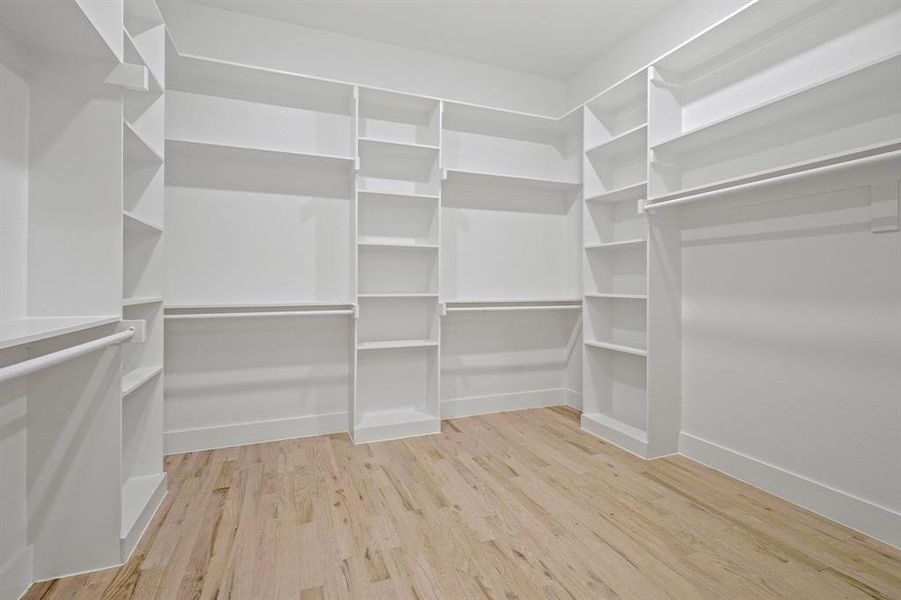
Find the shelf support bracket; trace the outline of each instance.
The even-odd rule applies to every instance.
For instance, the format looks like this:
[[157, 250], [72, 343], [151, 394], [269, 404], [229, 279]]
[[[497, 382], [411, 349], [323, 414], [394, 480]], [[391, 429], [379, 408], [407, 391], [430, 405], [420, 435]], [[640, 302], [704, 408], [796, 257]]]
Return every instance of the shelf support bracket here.
[[439, 314], [442, 318], [443, 317], [447, 315], [447, 307], [446, 303], [442, 302], [439, 302], [438, 305], [439, 310]]
[[113, 69], [107, 77], [105, 83], [122, 87], [126, 89], [145, 92], [149, 91], [149, 84], [148, 69], [142, 65], [136, 65], [128, 63], [118, 63]]
[[901, 180], [889, 183], [870, 186], [870, 213], [871, 217], [870, 230], [873, 233], [894, 232], [899, 231], [899, 201], [901, 201]]

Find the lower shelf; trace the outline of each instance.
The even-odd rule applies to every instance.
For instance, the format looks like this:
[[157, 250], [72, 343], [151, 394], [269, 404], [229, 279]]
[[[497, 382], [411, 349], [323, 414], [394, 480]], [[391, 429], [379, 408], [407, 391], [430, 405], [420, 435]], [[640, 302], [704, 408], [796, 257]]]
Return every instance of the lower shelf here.
[[596, 348], [626, 353], [645, 357], [649, 354], [646, 349], [629, 346], [607, 342], [587, 340], [584, 342], [586, 346]]
[[641, 429], [623, 422], [603, 413], [583, 413], [581, 417], [581, 429], [643, 458], [648, 458], [648, 442], [647, 433]]
[[142, 367], [131, 370], [123, 375], [122, 386], [122, 396], [125, 397], [135, 391], [162, 371], [162, 367]]
[[419, 435], [426, 435], [440, 432], [440, 419], [433, 414], [417, 408], [406, 408], [394, 410], [374, 411], [363, 414], [354, 426], [353, 437], [354, 443], [359, 444], [394, 439]]
[[161, 473], [145, 476], [132, 477], [125, 482], [122, 489], [122, 518], [120, 538], [121, 553], [124, 561], [130, 555], [165, 496], [167, 488], [166, 473]]

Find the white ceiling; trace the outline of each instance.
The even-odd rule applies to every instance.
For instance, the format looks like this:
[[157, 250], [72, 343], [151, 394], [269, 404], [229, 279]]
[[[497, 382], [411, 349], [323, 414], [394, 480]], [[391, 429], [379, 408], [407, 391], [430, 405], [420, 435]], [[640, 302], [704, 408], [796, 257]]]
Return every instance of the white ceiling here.
[[557, 79], [565, 80], [593, 61], [606, 50], [653, 18], [677, 0], [194, 0], [203, 4], [375, 41], [393, 44]]

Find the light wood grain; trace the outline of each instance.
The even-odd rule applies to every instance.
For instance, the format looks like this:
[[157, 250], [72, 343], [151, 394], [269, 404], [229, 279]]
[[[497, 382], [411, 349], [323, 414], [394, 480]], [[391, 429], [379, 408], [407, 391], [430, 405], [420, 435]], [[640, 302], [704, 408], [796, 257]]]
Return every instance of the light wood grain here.
[[901, 599], [901, 552], [679, 456], [647, 463], [578, 430], [577, 413], [561, 408], [532, 410], [445, 421], [440, 435], [354, 447], [345, 434], [170, 456], [166, 459], [171, 491], [129, 563], [120, 568], [37, 584], [26, 595], [27, 600], [84, 599], [377, 599], [672, 599]]

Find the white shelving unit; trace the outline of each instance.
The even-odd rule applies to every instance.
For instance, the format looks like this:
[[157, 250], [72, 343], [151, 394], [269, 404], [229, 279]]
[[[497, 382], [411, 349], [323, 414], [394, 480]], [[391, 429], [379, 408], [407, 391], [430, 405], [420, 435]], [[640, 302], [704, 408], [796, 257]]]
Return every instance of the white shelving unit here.
[[163, 411], [164, 397], [163, 374], [164, 216], [164, 160], [166, 29], [155, 3], [132, 0], [125, 3], [123, 35], [126, 61], [146, 67], [149, 83], [147, 91], [127, 91], [123, 97], [123, 266], [122, 313], [125, 320], [144, 320], [146, 328], [146, 342], [123, 347], [121, 392], [122, 396], [121, 553], [123, 561], [129, 557], [166, 493], [166, 476], [163, 469]]
[[434, 100], [360, 88], [358, 92], [357, 141], [359, 167], [356, 192], [357, 300], [360, 309], [355, 330], [354, 384], [351, 432], [355, 444], [440, 431], [439, 392], [440, 370], [439, 260], [441, 208], [441, 193], [439, 185], [442, 105]]

